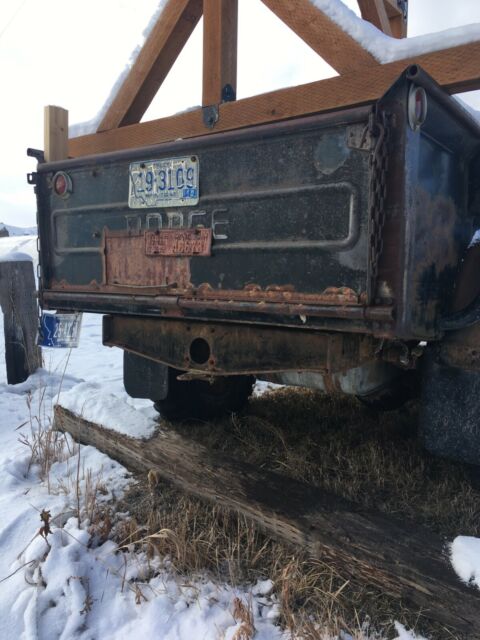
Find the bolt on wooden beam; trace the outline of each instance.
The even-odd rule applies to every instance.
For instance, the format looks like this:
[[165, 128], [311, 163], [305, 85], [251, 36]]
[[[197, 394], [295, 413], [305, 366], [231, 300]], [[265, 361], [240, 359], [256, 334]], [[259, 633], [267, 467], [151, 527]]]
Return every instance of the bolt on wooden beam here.
[[225, 87], [229, 86], [233, 90], [229, 93], [232, 98], [236, 93], [237, 73], [237, 44], [238, 22], [238, 0], [204, 0], [203, 76], [203, 94], [202, 101], [203, 107], [220, 103], [224, 98], [223, 92]]

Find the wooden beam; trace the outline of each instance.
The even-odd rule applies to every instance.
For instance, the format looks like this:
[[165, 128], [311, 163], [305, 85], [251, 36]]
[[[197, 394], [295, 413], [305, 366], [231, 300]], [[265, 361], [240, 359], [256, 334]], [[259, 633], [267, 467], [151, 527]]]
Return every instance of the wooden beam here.
[[131, 438], [93, 423], [57, 405], [54, 420], [55, 428], [67, 432], [82, 443], [93, 446], [117, 460], [131, 470], [146, 474], [152, 471], [161, 478], [205, 501], [231, 509], [247, 517], [267, 533], [299, 547], [311, 556], [329, 564], [352, 578], [375, 586], [391, 596], [398, 597], [421, 611], [421, 615], [449, 626], [473, 640], [480, 638], [480, 594], [461, 582], [455, 574], [444, 552], [444, 539], [412, 522], [406, 522], [365, 508], [310, 485], [215, 452], [169, 428], [162, 428], [158, 435], [146, 441]]
[[[450, 93], [480, 89], [480, 41], [388, 64], [371, 66], [362, 73], [353, 73], [260, 95], [220, 105], [220, 117], [213, 132], [232, 130], [253, 125], [277, 121], [324, 111], [344, 108], [362, 104], [378, 99], [389, 87], [409, 64], [418, 64]], [[156, 144], [161, 142], [212, 133], [203, 123], [201, 108], [193, 111], [115, 130], [74, 138], [69, 141], [69, 154], [74, 157]]]
[[68, 157], [68, 111], [60, 107], [54, 106], [46, 106], [44, 109], [44, 150], [45, 160], [49, 162], [58, 160], [62, 160]]
[[378, 65], [376, 59], [338, 25], [321, 11], [309, 0], [262, 0], [265, 5], [300, 37], [317, 53], [340, 74], [351, 72], [365, 66]]
[[141, 50], [135, 62], [112, 103], [105, 114], [97, 130], [103, 131], [139, 122], [147, 109], [193, 31], [202, 14], [203, 0], [169, 0], [165, 6]]
[[362, 18], [371, 23], [387, 35], [391, 36], [392, 34], [389, 17], [388, 17], [385, 5], [383, 0], [357, 0]]
[[397, 0], [382, 0], [384, 4], [387, 14], [389, 18], [396, 17], [403, 17], [403, 13], [401, 8], [399, 6]]
[[407, 37], [407, 31], [408, 19], [404, 17], [402, 9], [398, 5], [397, 0], [383, 0], [390, 24], [392, 35], [397, 38], [403, 38]]
[[204, 22], [203, 27], [203, 95], [202, 104], [205, 106], [217, 104], [222, 101], [222, 93], [225, 86], [229, 84], [236, 95], [237, 71], [237, 44], [238, 22], [238, 0], [204, 0], [203, 7]]

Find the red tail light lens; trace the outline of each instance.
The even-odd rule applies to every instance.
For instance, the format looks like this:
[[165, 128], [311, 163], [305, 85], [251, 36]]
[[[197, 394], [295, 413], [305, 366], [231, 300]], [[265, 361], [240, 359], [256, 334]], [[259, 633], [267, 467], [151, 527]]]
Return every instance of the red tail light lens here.
[[57, 172], [54, 176], [52, 181], [53, 185], [53, 189], [56, 194], [60, 197], [67, 197], [72, 191], [72, 181], [70, 177], [64, 172]]

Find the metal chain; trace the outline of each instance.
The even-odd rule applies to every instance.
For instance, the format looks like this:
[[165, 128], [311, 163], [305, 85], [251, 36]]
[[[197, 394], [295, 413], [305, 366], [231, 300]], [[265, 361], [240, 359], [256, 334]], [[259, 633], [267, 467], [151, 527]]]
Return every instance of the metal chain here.
[[378, 271], [378, 262], [383, 249], [383, 231], [385, 220], [385, 205], [387, 189], [386, 179], [388, 167], [388, 134], [387, 119], [384, 112], [372, 113], [369, 124], [369, 133], [374, 143], [370, 159], [370, 217], [369, 240], [369, 260], [370, 270], [368, 298], [371, 303], [375, 290]]

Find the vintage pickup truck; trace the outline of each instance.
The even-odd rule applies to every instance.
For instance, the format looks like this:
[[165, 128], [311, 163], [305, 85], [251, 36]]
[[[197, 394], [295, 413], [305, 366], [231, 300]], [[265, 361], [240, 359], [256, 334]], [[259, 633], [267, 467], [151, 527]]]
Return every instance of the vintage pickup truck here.
[[40, 302], [44, 310], [103, 313], [103, 343], [124, 349], [124, 382], [129, 395], [151, 399], [166, 417], [209, 417], [240, 409], [249, 396], [254, 378], [354, 395], [371, 404], [388, 405], [422, 392], [421, 430], [426, 447], [437, 453], [474, 463], [480, 463], [480, 350], [479, 255], [473, 239], [480, 224], [480, 127], [468, 113], [417, 66], [410, 66], [383, 97], [373, 104], [276, 123], [119, 152], [48, 163], [40, 161], [36, 172], [28, 175], [37, 195], [40, 260]]

